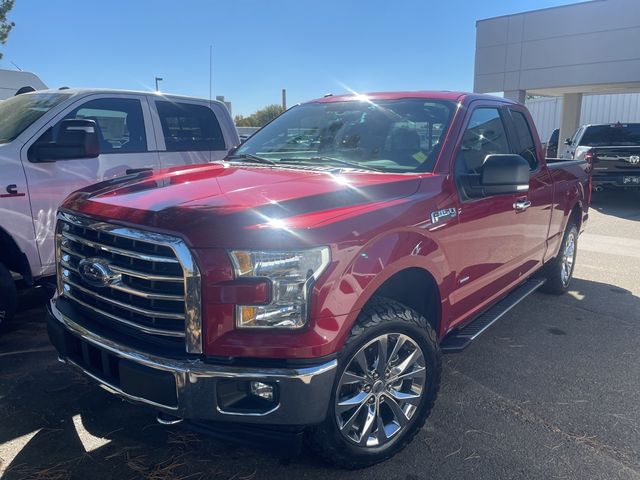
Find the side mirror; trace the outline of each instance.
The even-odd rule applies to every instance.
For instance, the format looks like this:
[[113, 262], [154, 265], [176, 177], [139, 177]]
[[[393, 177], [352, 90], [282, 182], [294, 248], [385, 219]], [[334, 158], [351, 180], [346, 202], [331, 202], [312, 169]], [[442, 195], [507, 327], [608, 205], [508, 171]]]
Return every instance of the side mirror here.
[[523, 193], [527, 193], [529, 189], [530, 171], [530, 165], [522, 156], [514, 154], [491, 154], [486, 157], [481, 170], [480, 179], [480, 186], [482, 187], [484, 195]]
[[93, 158], [97, 157], [100, 153], [100, 145], [95, 121], [86, 119], [68, 119], [62, 121], [59, 126], [57, 135], [53, 142], [41, 143], [37, 143], [33, 145], [33, 151], [32, 155], [35, 161], [42, 162], [49, 162], [66, 159]]
[[572, 140], [570, 138], [566, 138], [564, 142], [564, 145], [571, 146], [572, 144]]

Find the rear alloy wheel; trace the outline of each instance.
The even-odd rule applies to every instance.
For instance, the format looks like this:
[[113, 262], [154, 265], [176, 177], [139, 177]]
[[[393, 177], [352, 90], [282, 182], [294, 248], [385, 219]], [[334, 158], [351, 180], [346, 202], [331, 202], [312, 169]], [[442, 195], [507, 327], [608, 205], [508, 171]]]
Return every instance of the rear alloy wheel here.
[[4, 265], [0, 263], [0, 333], [3, 333], [7, 328], [9, 323], [13, 318], [15, 314], [17, 302], [17, 295], [15, 282], [9, 270]]
[[436, 400], [441, 374], [441, 358], [434, 330], [424, 317], [415, 311], [395, 301], [384, 298], [374, 298], [363, 308], [339, 358], [338, 367], [327, 418], [322, 424], [312, 429], [310, 439], [312, 448], [328, 462], [340, 467], [353, 469], [366, 467], [390, 458], [410, 442], [424, 424]]
[[575, 223], [570, 223], [567, 228], [557, 257], [550, 261], [545, 265], [543, 273], [547, 280], [541, 289], [543, 292], [559, 295], [565, 293], [568, 289], [572, 280], [574, 271], [577, 251], [578, 233], [578, 229]]

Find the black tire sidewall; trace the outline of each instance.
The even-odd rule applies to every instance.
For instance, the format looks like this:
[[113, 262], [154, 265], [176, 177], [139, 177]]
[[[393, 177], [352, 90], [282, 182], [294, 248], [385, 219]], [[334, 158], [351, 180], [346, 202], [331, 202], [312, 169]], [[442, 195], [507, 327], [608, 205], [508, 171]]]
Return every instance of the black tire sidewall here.
[[2, 264], [0, 264], [0, 332], [7, 329], [6, 328], [13, 318], [15, 314], [17, 302], [17, 294], [14, 280], [9, 270]]
[[[414, 435], [416, 429], [421, 427], [429, 414], [438, 391], [440, 375], [440, 361], [438, 348], [434, 341], [426, 330], [406, 321], [397, 320], [383, 322], [370, 328], [364, 327], [362, 334], [357, 335], [342, 352], [338, 360], [338, 367], [333, 387], [326, 419], [321, 427], [343, 456], [349, 458], [355, 466], [377, 463], [394, 455], [397, 451], [401, 450]], [[385, 333], [395, 333], [407, 335], [419, 345], [424, 355], [427, 374], [424, 392], [417, 410], [409, 422], [408, 426], [392, 441], [380, 447], [372, 448], [359, 447], [345, 439], [339, 430], [335, 416], [334, 407], [339, 381], [351, 358], [360, 348], [373, 339]]]

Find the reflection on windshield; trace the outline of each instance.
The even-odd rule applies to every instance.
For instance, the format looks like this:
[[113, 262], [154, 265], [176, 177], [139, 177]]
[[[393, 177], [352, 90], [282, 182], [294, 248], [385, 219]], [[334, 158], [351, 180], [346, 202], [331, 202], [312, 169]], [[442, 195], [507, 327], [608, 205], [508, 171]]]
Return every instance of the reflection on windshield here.
[[0, 102], [0, 143], [8, 143], [14, 139], [34, 122], [52, 108], [67, 98], [70, 94], [69, 93], [28, 93], [19, 95]]
[[250, 161], [251, 155], [276, 162], [330, 165], [396, 172], [431, 171], [434, 166], [446, 131], [455, 108], [455, 102], [415, 98], [384, 100], [375, 103], [367, 100], [340, 101], [325, 103], [311, 103], [292, 108], [250, 138], [236, 151], [234, 156], [243, 156]]

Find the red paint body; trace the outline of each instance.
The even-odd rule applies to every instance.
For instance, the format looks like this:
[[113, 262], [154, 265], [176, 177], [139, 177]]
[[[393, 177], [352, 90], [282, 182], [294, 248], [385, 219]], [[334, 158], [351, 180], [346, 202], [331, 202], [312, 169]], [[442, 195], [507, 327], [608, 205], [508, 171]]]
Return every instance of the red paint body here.
[[[557, 254], [566, 223], [574, 209], [579, 210], [581, 226], [587, 218], [590, 196], [589, 177], [584, 164], [576, 162], [548, 167], [530, 116], [524, 107], [498, 98], [457, 93], [415, 92], [367, 95], [371, 101], [412, 97], [453, 100], [459, 104], [444, 141], [433, 173], [407, 174], [348, 172], [337, 175], [294, 167], [215, 164], [165, 170], [150, 176], [94, 185], [69, 197], [61, 208], [127, 225], [182, 237], [192, 249], [202, 275], [204, 354], [221, 357], [314, 358], [339, 352], [361, 308], [385, 281], [406, 268], [419, 268], [429, 273], [438, 285], [439, 303], [438, 334], [440, 338], [499, 299]], [[233, 299], [267, 295], [264, 284], [241, 284], [236, 281], [227, 251], [231, 249], [280, 249], [329, 245], [332, 262], [316, 283], [311, 300], [311, 312], [308, 326], [300, 331], [241, 331], [235, 328]], [[531, 174], [530, 191], [525, 195], [498, 195], [466, 202], [461, 201], [451, 170], [470, 112], [478, 105], [507, 106], [524, 111], [536, 142], [540, 167]], [[431, 226], [430, 213], [445, 208], [457, 208], [457, 217]], [[513, 209], [513, 202], [525, 196], [533, 203], [530, 209], [519, 213]], [[336, 102], [355, 99], [351, 96], [322, 98], [316, 102]], [[277, 228], [268, 223], [273, 217], [281, 220]]]

